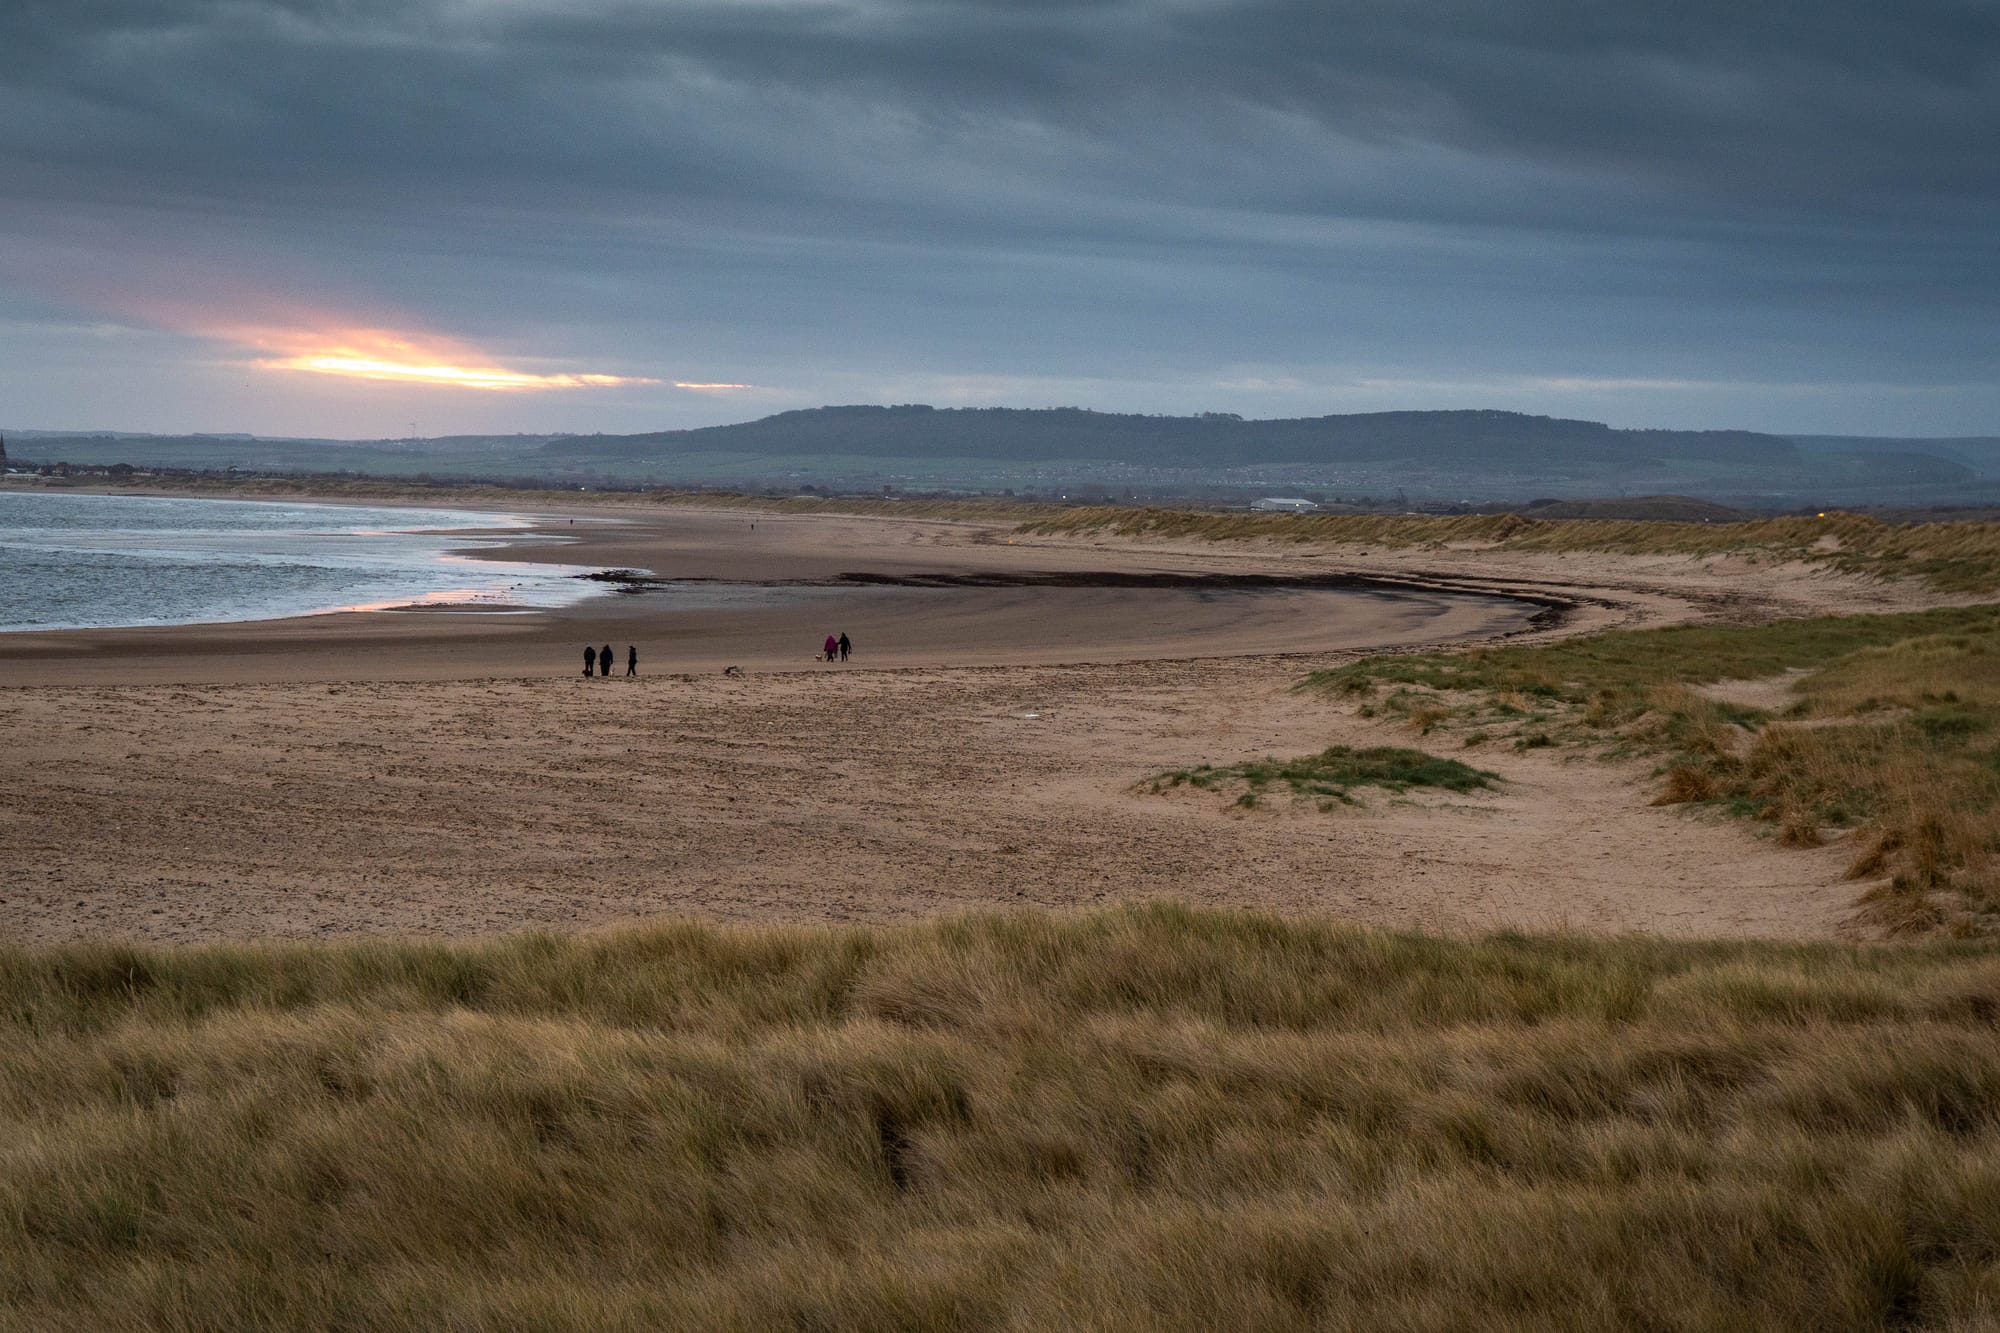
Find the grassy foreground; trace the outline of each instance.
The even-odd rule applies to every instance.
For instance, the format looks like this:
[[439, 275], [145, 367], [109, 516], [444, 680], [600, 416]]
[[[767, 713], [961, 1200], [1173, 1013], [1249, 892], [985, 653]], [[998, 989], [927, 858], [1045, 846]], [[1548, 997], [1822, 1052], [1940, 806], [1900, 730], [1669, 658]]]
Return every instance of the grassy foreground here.
[[95, 944], [0, 953], [0, 1322], [7, 1328], [1321, 1328], [1488, 1329], [1992, 1327], [2000, 1309], [2000, 957], [1965, 941], [1867, 948], [1503, 937], [1456, 941], [1153, 906], [1082, 917], [989, 917], [894, 929], [728, 929], [687, 925], [454, 946], [388, 942], [146, 951]]

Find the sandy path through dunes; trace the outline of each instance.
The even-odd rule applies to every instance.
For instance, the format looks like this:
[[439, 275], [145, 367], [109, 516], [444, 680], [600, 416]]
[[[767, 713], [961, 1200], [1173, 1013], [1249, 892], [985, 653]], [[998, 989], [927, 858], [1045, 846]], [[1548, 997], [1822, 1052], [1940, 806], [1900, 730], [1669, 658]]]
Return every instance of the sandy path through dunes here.
[[1500, 794], [1403, 802], [1377, 792], [1361, 810], [1234, 810], [1217, 794], [1139, 795], [1132, 782], [1159, 768], [1310, 751], [1331, 742], [1394, 739], [1289, 688], [1306, 662], [1244, 661], [587, 683], [577, 680], [8, 691], [0, 697], [10, 777], [0, 808], [5, 934], [32, 940], [106, 934], [169, 940], [401, 931], [464, 935], [535, 925], [586, 926], [669, 912], [728, 918], [882, 921], [970, 908], [1080, 905], [1158, 895], [1431, 928], [1568, 927], [1689, 934], [1814, 935], [1832, 931], [1851, 892], [1838, 882], [1838, 850], [1798, 854], [1645, 805], [1632, 771], [1538, 754], [1481, 757], [1511, 780]]

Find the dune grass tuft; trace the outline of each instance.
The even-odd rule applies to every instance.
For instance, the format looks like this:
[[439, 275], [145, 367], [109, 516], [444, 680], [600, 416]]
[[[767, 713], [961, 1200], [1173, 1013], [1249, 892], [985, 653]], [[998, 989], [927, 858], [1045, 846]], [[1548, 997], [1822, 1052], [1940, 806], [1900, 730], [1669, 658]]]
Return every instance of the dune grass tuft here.
[[1355, 748], [1337, 744], [1313, 755], [1288, 760], [1268, 759], [1219, 766], [1203, 765], [1158, 773], [1137, 785], [1153, 795], [1184, 786], [1203, 790], [1245, 788], [1237, 803], [1253, 807], [1267, 788], [1281, 783], [1296, 797], [1343, 804], [1354, 804], [1352, 789], [1369, 785], [1400, 794], [1414, 787], [1429, 787], [1462, 793], [1493, 786], [1498, 776], [1454, 760], [1400, 747]]
[[0, 949], [0, 1326], [15, 1328], [1314, 1328], [1497, 1329], [1982, 1327], [2000, 1310], [2000, 958], [1963, 941], [1868, 947], [1500, 936], [1452, 940], [1159, 905], [1075, 917], [999, 916], [876, 929], [655, 926], [591, 936], [528, 935], [482, 943]]

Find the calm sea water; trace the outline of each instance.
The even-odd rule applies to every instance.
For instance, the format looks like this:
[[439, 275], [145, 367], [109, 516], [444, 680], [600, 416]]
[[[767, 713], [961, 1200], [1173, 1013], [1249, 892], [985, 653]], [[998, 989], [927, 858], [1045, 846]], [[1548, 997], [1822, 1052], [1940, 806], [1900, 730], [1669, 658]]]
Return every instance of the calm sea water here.
[[456, 534], [467, 530], [525, 526], [525, 520], [462, 511], [115, 496], [0, 493], [0, 631], [226, 622], [422, 603], [531, 607], [568, 604], [601, 590], [558, 567], [472, 559], [447, 553], [494, 544], [495, 539]]

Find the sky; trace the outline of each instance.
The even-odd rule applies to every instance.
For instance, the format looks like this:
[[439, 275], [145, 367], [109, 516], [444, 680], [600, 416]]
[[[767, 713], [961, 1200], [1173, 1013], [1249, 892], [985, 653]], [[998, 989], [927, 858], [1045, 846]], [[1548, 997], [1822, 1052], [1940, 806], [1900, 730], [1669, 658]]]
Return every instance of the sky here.
[[1925, 436], [2000, 432], [2000, 0], [989, 0], [6, 0], [0, 32], [0, 428], [220, 431], [359, 438], [460, 433], [629, 432], [730, 422], [823, 403], [914, 402], [1281, 417], [1398, 409], [1489, 407], [1646, 426]]

